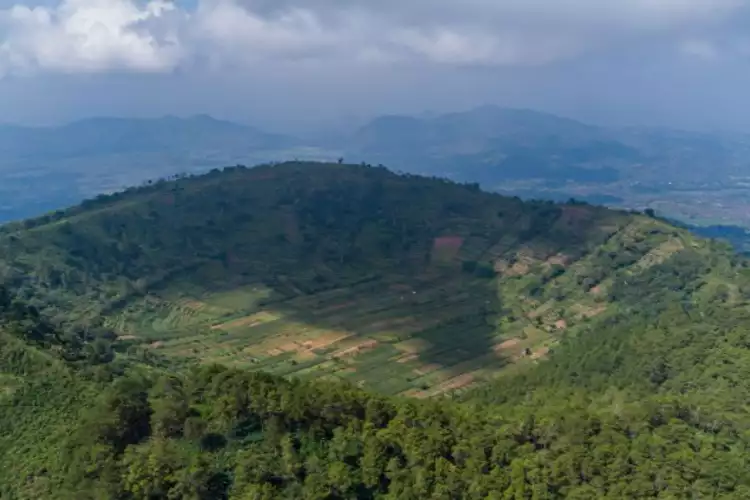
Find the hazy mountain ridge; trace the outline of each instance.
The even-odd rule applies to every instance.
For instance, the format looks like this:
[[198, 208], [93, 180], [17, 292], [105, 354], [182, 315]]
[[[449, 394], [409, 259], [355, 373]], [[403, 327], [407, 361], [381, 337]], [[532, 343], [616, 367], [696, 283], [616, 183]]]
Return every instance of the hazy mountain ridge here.
[[[600, 182], [612, 182], [620, 179], [646, 182], [656, 179], [667, 180], [716, 180], [716, 175], [734, 175], [750, 165], [750, 142], [747, 137], [661, 129], [600, 127], [546, 113], [528, 110], [484, 106], [465, 112], [446, 114], [428, 118], [397, 116], [378, 118], [355, 133], [349, 153], [354, 154], [369, 154], [405, 164], [416, 159], [421, 161], [419, 167], [426, 170], [452, 168], [448, 173], [462, 180], [469, 180], [477, 174], [488, 180], [519, 179], [526, 178], [543, 180], [549, 176], [572, 181], [589, 181], [581, 170], [617, 170], [617, 176], [605, 176]], [[714, 170], [707, 170], [708, 161]]]
[[270, 161], [290, 157], [317, 157], [319, 153], [296, 138], [261, 131], [255, 128], [217, 119], [204, 115], [186, 118], [166, 117], [155, 119], [93, 118], [53, 127], [36, 127], [0, 126], [0, 220], [20, 219], [70, 205], [103, 192], [110, 192], [149, 180], [189, 172], [200, 172], [237, 163]]
[[652, 207], [664, 215], [696, 225], [750, 225], [743, 200], [747, 199], [750, 173], [750, 138], [739, 133], [710, 133], [636, 127], [622, 128], [599, 127], [537, 111], [484, 106], [467, 111], [419, 117], [394, 115], [379, 117], [359, 129], [321, 141], [297, 139], [207, 117], [143, 119], [96, 118], [58, 127], [36, 128], [0, 126], [0, 175], [4, 181], [0, 188], [0, 220], [18, 219], [74, 203], [81, 199], [152, 179], [184, 172], [197, 173], [228, 165], [304, 159], [332, 161], [342, 157], [350, 162], [381, 163], [395, 170], [443, 176], [464, 182], [479, 182], [487, 189], [537, 198], [610, 200], [612, 205], [630, 208]]

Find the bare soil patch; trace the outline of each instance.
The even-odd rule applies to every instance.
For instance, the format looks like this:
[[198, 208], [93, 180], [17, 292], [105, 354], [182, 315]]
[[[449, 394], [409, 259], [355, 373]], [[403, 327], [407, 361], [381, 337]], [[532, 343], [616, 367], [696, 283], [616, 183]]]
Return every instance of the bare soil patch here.
[[313, 350], [322, 349], [339, 342], [350, 337], [351, 333], [337, 332], [332, 332], [328, 333], [322, 333], [314, 339], [304, 341], [302, 344], [306, 349]]
[[277, 319], [273, 316], [266, 312], [260, 312], [246, 317], [240, 318], [216, 325], [211, 327], [212, 330], [221, 329], [231, 329], [243, 327], [251, 327]]
[[418, 359], [418, 355], [414, 354], [405, 354], [395, 359], [396, 363], [404, 364]]
[[544, 357], [548, 354], [550, 349], [548, 349], [550, 348], [545, 346], [533, 352], [530, 358], [535, 360]]
[[405, 353], [412, 354], [416, 354], [422, 352], [431, 347], [431, 343], [426, 340], [422, 339], [410, 339], [394, 344], [395, 348]]
[[317, 313], [321, 315], [325, 315], [331, 313], [354, 306], [358, 303], [355, 301], [350, 301], [346, 302], [332, 305], [318, 310]]
[[561, 254], [557, 254], [547, 259], [546, 263], [550, 266], [555, 265], [566, 266], [570, 259], [567, 255]]
[[361, 353], [367, 351], [374, 349], [378, 345], [378, 341], [374, 340], [367, 340], [357, 345], [334, 352], [331, 357], [335, 359], [339, 359], [345, 357], [353, 356]]
[[499, 344], [496, 344], [492, 349], [497, 352], [500, 351], [510, 349], [516, 346], [520, 343], [520, 339], [516, 338], [506, 340]]

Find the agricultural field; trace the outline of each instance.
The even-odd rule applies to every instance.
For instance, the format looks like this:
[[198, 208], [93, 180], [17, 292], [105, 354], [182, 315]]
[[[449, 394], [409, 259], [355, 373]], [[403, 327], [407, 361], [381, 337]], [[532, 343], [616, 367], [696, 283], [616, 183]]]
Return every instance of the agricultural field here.
[[292, 377], [341, 379], [380, 393], [427, 397], [458, 392], [545, 358], [564, 336], [574, 336], [589, 324], [623, 311], [610, 297], [631, 279], [693, 247], [690, 235], [654, 218], [574, 203], [525, 202], [438, 179], [399, 176], [378, 167], [294, 163], [246, 169], [239, 167], [141, 188], [102, 198], [0, 231], [0, 274], [46, 315], [65, 318], [68, 324], [101, 326], [117, 337], [113, 349], [128, 356], [161, 359], [165, 364], [220, 363]]
[[[310, 378], [338, 378], [381, 393], [406, 395], [421, 398], [459, 392], [545, 358], [564, 334], [607, 312], [606, 290], [615, 277], [605, 277], [589, 290], [579, 287], [580, 276], [586, 276], [602, 254], [630, 243], [643, 231], [638, 222], [622, 228], [610, 228], [617, 233], [597, 252], [574, 261], [565, 255], [555, 255], [543, 261], [524, 251], [510, 261], [499, 257], [504, 241], [435, 238], [431, 264], [416, 275], [384, 272], [332, 284], [319, 291], [305, 276], [278, 276], [274, 288], [255, 282], [224, 291], [203, 293], [178, 280], [167, 289], [150, 294], [109, 318], [108, 324], [120, 332], [121, 342], [172, 358], [224, 364], [286, 376]], [[664, 242], [631, 257], [626, 272], [641, 273], [683, 247], [682, 240], [663, 235]], [[483, 276], [466, 263], [495, 262], [492, 277]]]
[[[199, 359], [205, 363], [219, 363], [261, 370], [280, 375], [322, 378], [337, 377], [383, 393], [428, 396], [464, 388], [490, 377], [507, 363], [537, 359], [554, 341], [554, 333], [532, 325], [531, 320], [519, 321], [500, 332], [494, 325], [497, 296], [492, 296], [491, 280], [435, 274], [421, 276], [407, 281], [398, 276], [377, 278], [312, 294], [277, 296], [270, 289], [258, 285], [226, 293], [173, 301], [151, 296], [142, 306], [150, 308], [150, 314], [139, 314], [135, 324], [122, 315], [115, 322], [123, 332], [122, 340], [143, 345], [164, 355]], [[259, 295], [274, 298], [267, 306], [254, 299]]]

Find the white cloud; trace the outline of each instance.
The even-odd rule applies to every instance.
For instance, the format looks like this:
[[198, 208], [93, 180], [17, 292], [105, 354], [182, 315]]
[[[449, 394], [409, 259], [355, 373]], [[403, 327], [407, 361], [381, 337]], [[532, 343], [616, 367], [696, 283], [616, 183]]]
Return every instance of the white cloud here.
[[747, 8], [744, 0], [382, 0], [200, 0], [196, 9], [188, 9], [163, 0], [64, 0], [55, 6], [28, 7], [18, 4], [0, 11], [0, 74], [35, 72], [103, 72], [113, 70], [160, 72], [206, 62], [220, 66], [295, 63], [302, 61], [325, 61], [348, 64], [386, 64], [421, 61], [439, 65], [539, 65], [609, 48], [650, 43], [672, 43], [685, 53], [708, 58], [716, 48], [710, 37]]
[[128, 0], [65, 0], [55, 8], [16, 5], [0, 13], [0, 51], [0, 71], [11, 72], [25, 72], [39, 69], [60, 72], [96, 72], [114, 69], [141, 71], [163, 71], [174, 67], [182, 57], [180, 43], [175, 33], [164, 32], [166, 18], [175, 10], [174, 4], [156, 0], [140, 6]]

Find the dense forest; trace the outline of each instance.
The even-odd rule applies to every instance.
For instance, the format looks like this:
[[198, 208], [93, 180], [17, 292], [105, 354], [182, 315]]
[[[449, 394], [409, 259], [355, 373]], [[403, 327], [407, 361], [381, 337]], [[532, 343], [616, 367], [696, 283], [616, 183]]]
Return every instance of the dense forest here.
[[[234, 168], [200, 177], [158, 182], [0, 230], [0, 260], [5, 285], [0, 288], [0, 499], [442, 498], [449, 499], [749, 498], [750, 478], [747, 467], [750, 422], [745, 403], [750, 392], [750, 345], [745, 326], [750, 318], [750, 264], [724, 244], [705, 240], [647, 215], [616, 212], [580, 204], [526, 203], [440, 180], [398, 176], [379, 168], [343, 165], [289, 164], [252, 169]], [[326, 335], [330, 329], [354, 342], [330, 353], [325, 346], [279, 353], [237, 351], [296, 334]], [[376, 385], [379, 364], [391, 371], [437, 369], [407, 382], [416, 388]], [[237, 292], [250, 284], [264, 293], [260, 300]], [[364, 340], [375, 344], [350, 356], [341, 353]], [[342, 314], [341, 296], [357, 302], [355, 312]], [[185, 349], [185, 339], [196, 337], [207, 350]], [[400, 331], [403, 317], [421, 324]], [[465, 387], [453, 384], [469, 374], [474, 378]], [[404, 297], [404, 283], [421, 284]]]

